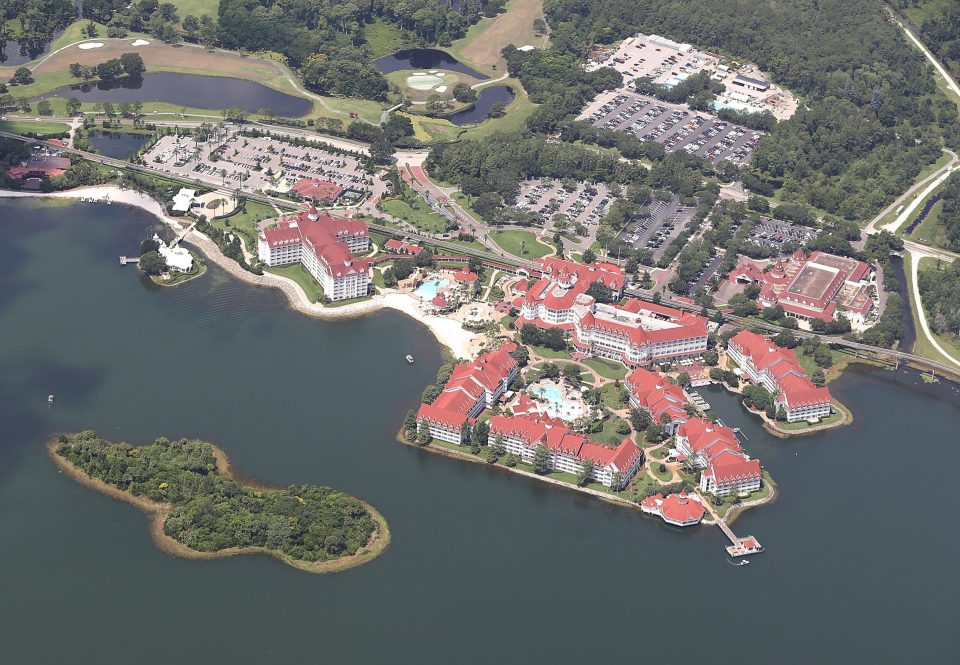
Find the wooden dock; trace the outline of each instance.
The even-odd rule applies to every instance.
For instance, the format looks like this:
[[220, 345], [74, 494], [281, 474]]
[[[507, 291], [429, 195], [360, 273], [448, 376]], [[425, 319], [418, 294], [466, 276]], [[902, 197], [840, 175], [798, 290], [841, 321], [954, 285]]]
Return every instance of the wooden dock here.
[[119, 256], [119, 262], [122, 267], [128, 264], [135, 264], [139, 262], [139, 257], [135, 257]]
[[704, 497], [698, 492], [702, 503], [726, 537], [730, 540], [731, 544], [725, 548], [729, 556], [735, 558], [763, 552], [764, 548], [755, 537], [749, 536], [739, 539], [726, 522], [717, 515], [708, 499]]

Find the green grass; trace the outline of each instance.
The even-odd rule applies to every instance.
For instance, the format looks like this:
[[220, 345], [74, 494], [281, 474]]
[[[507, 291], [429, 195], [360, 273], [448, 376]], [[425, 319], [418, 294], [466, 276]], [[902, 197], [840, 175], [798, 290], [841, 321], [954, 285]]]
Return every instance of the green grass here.
[[454, 243], [462, 246], [476, 250], [487, 250], [488, 248], [482, 243], [476, 240], [472, 241], [466, 241], [453, 238], [444, 241], [447, 242]]
[[625, 408], [629, 405], [624, 403], [620, 400], [622, 394], [624, 393], [624, 389], [612, 383], [609, 383], [602, 386], [600, 390], [603, 403], [610, 408], [616, 410]]
[[947, 236], [946, 229], [939, 221], [939, 216], [944, 204], [942, 200], [934, 204], [927, 216], [909, 237], [914, 240], [932, 246], [945, 248], [949, 248], [949, 241]]
[[542, 346], [531, 346], [530, 349], [535, 353], [541, 357], [551, 359], [563, 359], [570, 360], [572, 357], [570, 353], [564, 350], [558, 351]]
[[421, 204], [419, 209], [415, 209], [404, 200], [395, 198], [382, 200], [380, 206], [385, 212], [412, 224], [419, 230], [424, 232], [438, 234], [446, 232], [448, 219], [428, 208], [425, 203]]
[[[920, 323], [918, 305], [913, 296], [912, 264], [913, 258], [910, 254], [905, 252], [903, 256], [905, 273], [907, 281], [911, 312], [916, 332], [916, 340], [911, 353], [949, 365], [953, 364], [950, 359], [935, 348], [929, 341], [923, 331]], [[925, 261], [934, 261], [934, 259], [922, 259], [918, 269], [925, 267]], [[943, 346], [941, 338], [936, 340]], [[960, 352], [956, 358], [960, 361]]]
[[[278, 216], [272, 206], [255, 201], [247, 200], [240, 211], [228, 217], [210, 219], [209, 224], [223, 231], [238, 233], [243, 236], [248, 250], [255, 253], [258, 238], [257, 223], [265, 219], [274, 218]], [[208, 217], [213, 214], [215, 210], [206, 210]]]
[[219, 0], [167, 0], [177, 7], [178, 18], [182, 21], [187, 15], [192, 15], [197, 17], [208, 16], [215, 18], [218, 16]]
[[601, 377], [613, 380], [616, 379], [622, 379], [626, 377], [628, 370], [623, 364], [619, 362], [601, 358], [586, 358], [580, 362], [596, 371]]
[[657, 479], [665, 483], [670, 482], [673, 476], [672, 472], [668, 469], [662, 472], [659, 469], [662, 462], [658, 461], [651, 461], [649, 464], [650, 470]]
[[297, 263], [292, 265], [266, 268], [265, 271], [271, 273], [291, 279], [297, 283], [302, 289], [311, 303], [315, 303], [319, 301], [322, 293], [322, 288], [318, 283], [301, 264]]
[[477, 125], [469, 126], [462, 134], [460, 138], [467, 139], [477, 139], [486, 137], [495, 132], [506, 132], [520, 130], [524, 128], [527, 119], [536, 107], [529, 99], [528, 95], [519, 83], [512, 78], [492, 85], [508, 85], [514, 90], [515, 96], [513, 101], [507, 105], [505, 115], [499, 118], [490, 118]]
[[60, 134], [69, 131], [69, 126], [64, 123], [39, 121], [0, 121], [0, 131], [18, 134], [24, 134], [31, 133], [40, 136], [44, 136]]
[[591, 433], [587, 435], [591, 440], [610, 445], [615, 446], [619, 445], [624, 439], [630, 436], [630, 434], [620, 434], [617, 430], [620, 424], [626, 422], [622, 419], [615, 416], [609, 416], [603, 423], [603, 429], [598, 433]]
[[531, 260], [551, 254], [552, 248], [538, 241], [533, 233], [520, 230], [505, 230], [503, 231], [493, 231], [489, 233], [490, 238], [507, 253], [517, 257]]
[[[946, 336], [934, 333], [931, 331], [935, 339], [948, 354], [952, 355], [955, 360], [960, 360], [960, 338], [953, 336]], [[937, 260], [933, 258], [921, 258], [918, 268], [919, 272], [932, 272], [936, 270], [936, 266]], [[917, 327], [918, 334], [917, 339], [919, 344], [923, 332]], [[929, 345], [932, 351], [943, 358], [943, 354], [939, 354], [933, 346]], [[947, 364], [953, 364], [948, 361]]]
[[363, 34], [371, 59], [376, 59], [393, 53], [412, 44], [404, 38], [403, 33], [398, 27], [377, 17], [372, 23], [363, 26]]

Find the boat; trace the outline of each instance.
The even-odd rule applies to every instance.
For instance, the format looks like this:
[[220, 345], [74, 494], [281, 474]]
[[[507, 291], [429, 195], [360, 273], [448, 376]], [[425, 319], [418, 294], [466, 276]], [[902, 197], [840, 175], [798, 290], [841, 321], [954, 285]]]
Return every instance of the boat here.
[[48, 395], [48, 405], [53, 405], [55, 398], [53, 394], [49, 394], [51, 395]]
[[743, 559], [738, 561], [734, 561], [728, 560], [731, 565], [739, 566], [743, 566], [747, 565], [751, 562], [747, 559]]
[[414, 359], [412, 355], [407, 354], [405, 357], [406, 361], [410, 364], [412, 365], [414, 363]]

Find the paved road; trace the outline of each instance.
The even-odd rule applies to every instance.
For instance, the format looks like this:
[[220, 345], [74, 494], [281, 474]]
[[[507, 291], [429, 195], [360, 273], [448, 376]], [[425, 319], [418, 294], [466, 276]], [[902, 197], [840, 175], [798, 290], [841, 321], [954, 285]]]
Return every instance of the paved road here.
[[919, 190], [924, 189], [914, 200], [897, 218], [894, 222], [883, 227], [886, 230], [893, 232], [903, 224], [909, 215], [926, 196], [942, 182], [957, 165], [958, 155], [951, 150], [945, 148], [944, 151], [950, 155], [950, 161], [945, 165], [912, 186], [871, 220], [862, 233], [864, 239], [868, 235], [878, 232], [877, 226], [881, 219], [901, 205]]

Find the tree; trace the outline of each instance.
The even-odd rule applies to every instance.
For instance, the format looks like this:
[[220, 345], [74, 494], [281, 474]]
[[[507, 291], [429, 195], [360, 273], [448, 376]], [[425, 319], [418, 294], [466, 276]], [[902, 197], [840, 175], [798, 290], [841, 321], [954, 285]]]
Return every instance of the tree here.
[[422, 420], [419, 425], [417, 432], [417, 437], [416, 441], [418, 445], [423, 446], [427, 445], [431, 441], [432, 437], [426, 420]]
[[421, 401], [426, 404], [430, 404], [439, 396], [441, 391], [440, 388], [435, 385], [428, 385], [424, 390], [421, 397], [422, 397]]
[[137, 53], [133, 52], [129, 52], [121, 55], [119, 60], [124, 74], [132, 78], [140, 78], [146, 70], [144, 62], [141, 56]]
[[589, 248], [584, 251], [582, 255], [582, 259], [583, 263], [588, 264], [594, 263], [596, 260], [596, 253], [591, 249]]
[[156, 251], [150, 251], [140, 257], [139, 264], [140, 269], [147, 275], [159, 275], [167, 270], [167, 265], [165, 259]]
[[123, 74], [123, 69], [119, 59], [112, 59], [105, 62], [98, 64], [95, 69], [98, 78], [105, 82], [112, 82]]
[[503, 435], [499, 433], [495, 436], [494, 443], [492, 449], [498, 458], [506, 454], [505, 439]]
[[488, 112], [488, 118], [498, 118], [504, 116], [506, 113], [506, 107], [504, 103], [499, 101], [493, 103], [490, 108]]
[[667, 430], [661, 424], [653, 423], [646, 429], [646, 440], [652, 443], [660, 443], [667, 439], [669, 435]]
[[532, 463], [534, 472], [540, 475], [543, 475], [549, 472], [550, 458], [550, 452], [544, 444], [539, 444], [535, 449]]
[[72, 116], [78, 114], [81, 107], [81, 103], [76, 97], [72, 97], [66, 100], [66, 110], [68, 115]]
[[474, 446], [482, 446], [487, 444], [489, 433], [489, 427], [488, 423], [484, 421], [481, 421], [474, 424], [471, 430], [471, 441]]
[[822, 387], [826, 384], [825, 375], [822, 369], [817, 369], [810, 377], [813, 384], [818, 387]]
[[645, 431], [653, 422], [648, 410], [642, 409], [632, 409], [630, 413], [630, 421], [632, 426], [635, 431]]
[[581, 384], [580, 370], [578, 366], [569, 362], [563, 368], [562, 373], [564, 380], [574, 388], [578, 388]]
[[526, 366], [529, 360], [529, 350], [524, 346], [518, 344], [516, 348], [508, 354], [515, 359], [520, 367]]
[[678, 385], [682, 387], [687, 386], [690, 382], [690, 376], [688, 372], [685, 371], [680, 373], [677, 377], [676, 381]]
[[614, 301], [614, 295], [613, 290], [601, 281], [593, 281], [587, 289], [585, 293], [595, 299], [599, 303], [609, 303]]
[[587, 457], [581, 464], [581, 468], [577, 475], [577, 484], [580, 486], [584, 486], [589, 480], [594, 469], [595, 464], [593, 459]]
[[34, 81], [31, 70], [25, 66], [21, 66], [16, 69], [13, 76], [10, 80], [10, 83], [14, 85], [26, 85], [31, 83]]
[[242, 123], [247, 119], [247, 112], [243, 109], [239, 107], [230, 107], [224, 111], [224, 119], [231, 122]]
[[416, 437], [417, 429], [417, 425], [416, 412], [411, 409], [407, 411], [404, 420], [403, 428], [407, 439], [411, 441]]
[[474, 103], [477, 99], [477, 92], [465, 83], [459, 82], [454, 85], [452, 92], [454, 99], [462, 103]]
[[152, 238], [146, 238], [141, 242], [140, 249], [140, 255], [142, 256], [151, 252], [158, 252], [159, 248], [159, 243]]
[[833, 356], [828, 346], [820, 345], [814, 353], [814, 360], [819, 367], [824, 368], [830, 368], [833, 364]]
[[38, 114], [44, 116], [52, 114], [52, 109], [50, 101], [46, 100], [40, 100], [37, 105], [37, 110]]
[[70, 74], [75, 78], [81, 78], [83, 74], [83, 67], [78, 63], [71, 63], [69, 67]]

